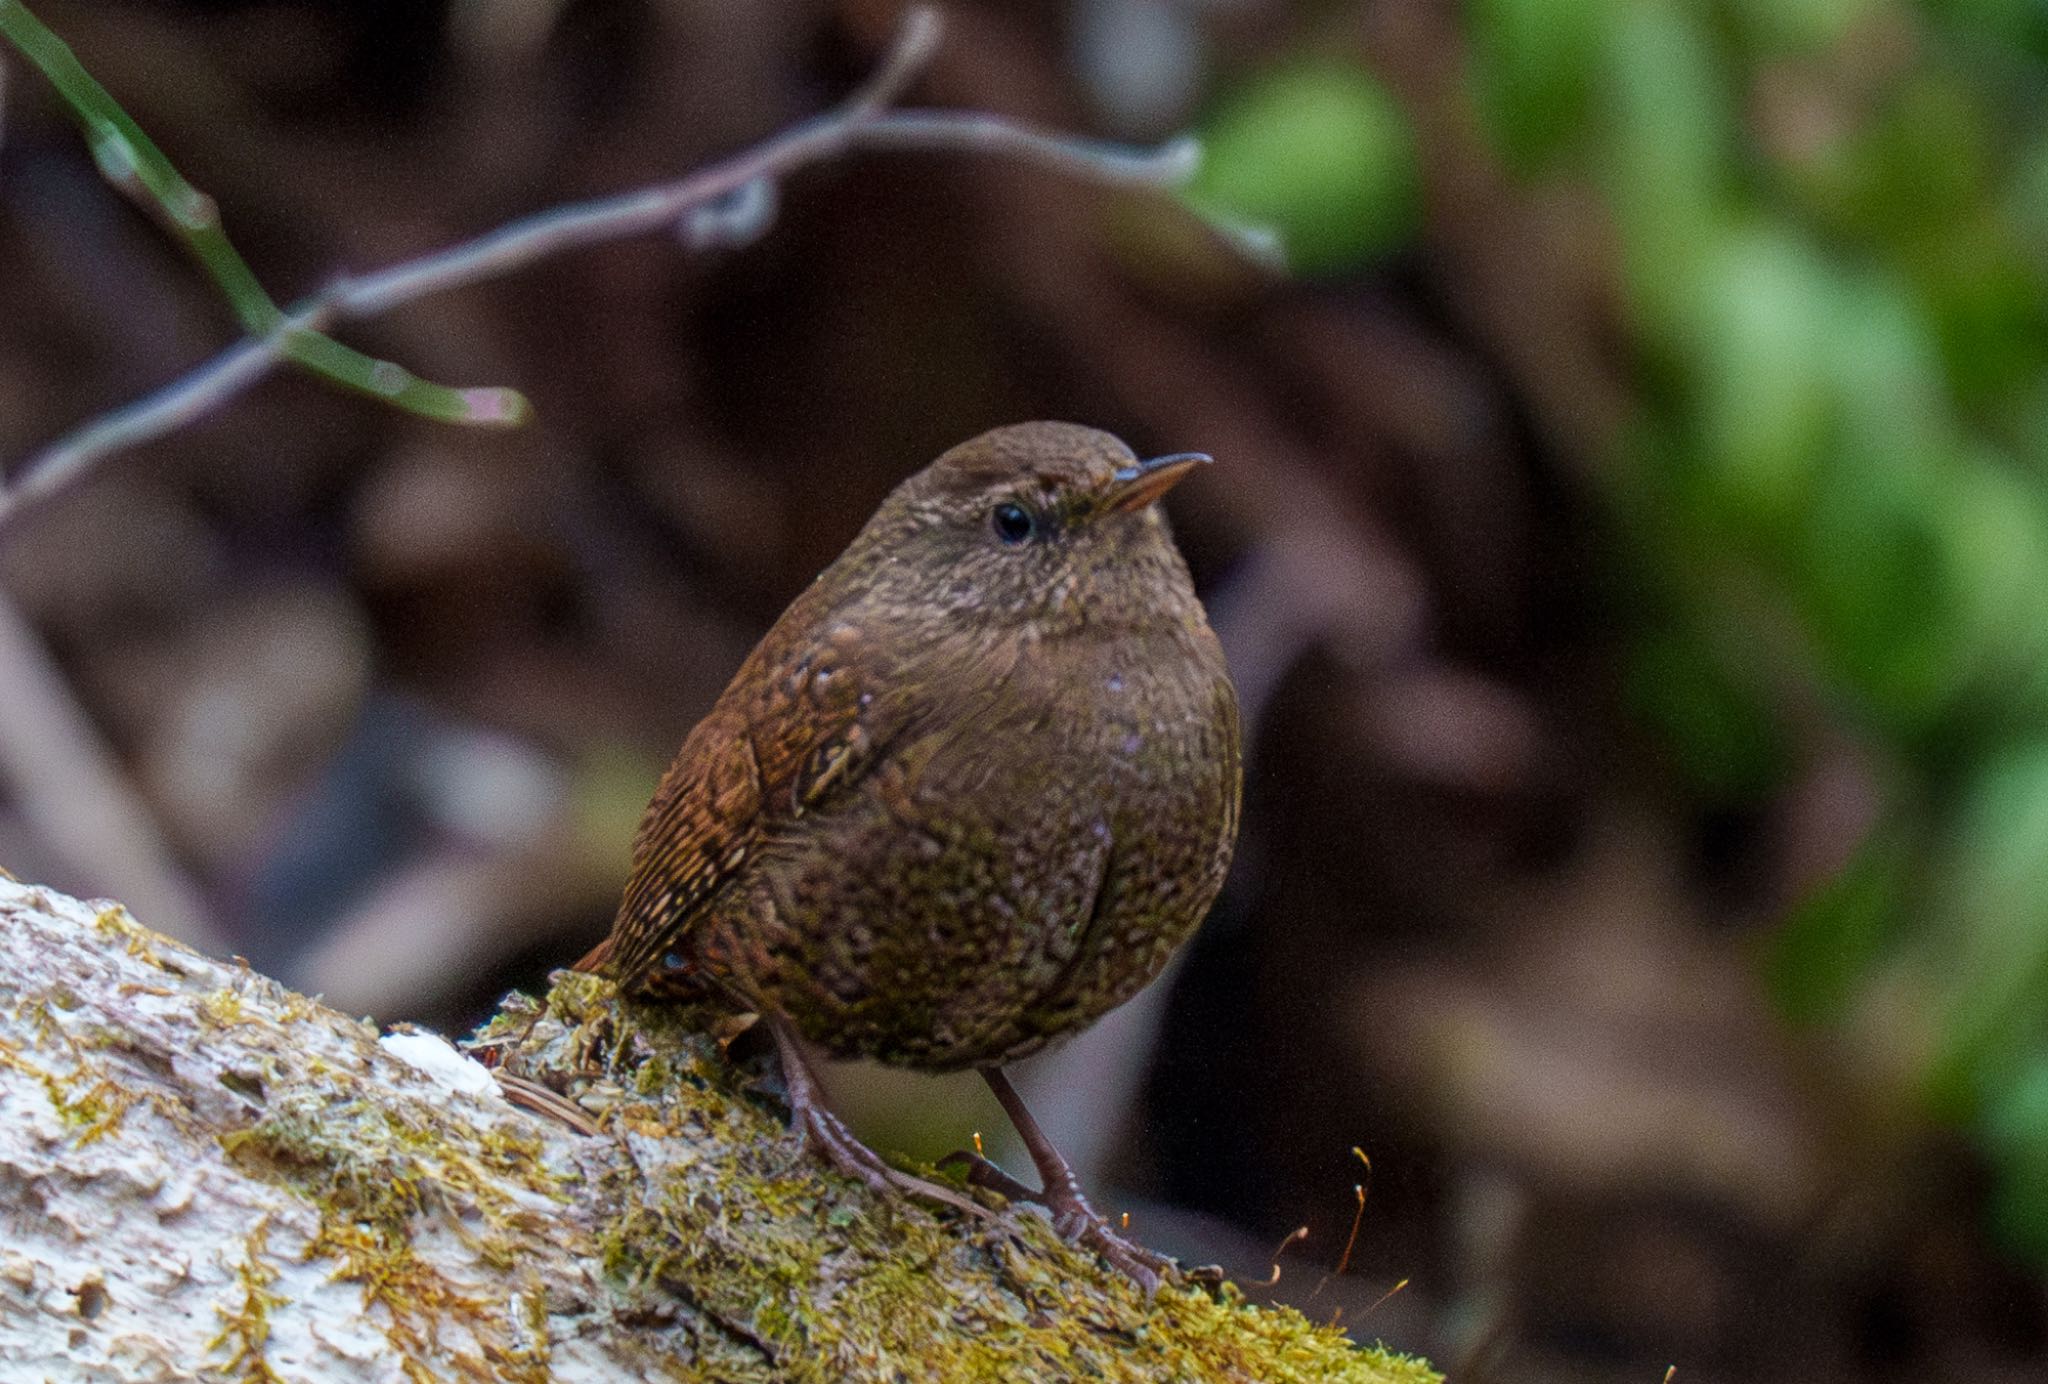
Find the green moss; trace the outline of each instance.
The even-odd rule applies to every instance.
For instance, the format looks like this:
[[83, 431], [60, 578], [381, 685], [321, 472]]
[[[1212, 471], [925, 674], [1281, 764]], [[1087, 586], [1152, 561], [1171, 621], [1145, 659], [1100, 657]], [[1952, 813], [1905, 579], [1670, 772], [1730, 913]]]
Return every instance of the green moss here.
[[56, 1021], [47, 1002], [38, 998], [17, 1006], [16, 1016], [34, 1027], [40, 1048], [63, 1053], [65, 1069], [60, 1071], [31, 1058], [14, 1045], [0, 1042], [0, 1064], [20, 1072], [40, 1084], [53, 1111], [82, 1147], [119, 1130], [128, 1111], [142, 1098], [110, 1078], [93, 1054], [80, 1046]]
[[[835, 1175], [786, 1133], [784, 1111], [755, 1092], [766, 1070], [728, 1057], [706, 1012], [618, 1004], [606, 982], [573, 975], [540, 1000], [515, 999], [476, 1039], [509, 1070], [565, 1093], [602, 1125], [604, 1136], [579, 1143], [545, 1123], [471, 1118], [469, 1103], [366, 1089], [350, 1023], [238, 977], [225, 989], [194, 981], [195, 1041], [208, 1045], [262, 1117], [219, 1140], [233, 1164], [288, 1191], [315, 1214], [303, 1258], [360, 1289], [364, 1319], [385, 1334], [406, 1377], [544, 1381], [557, 1366], [563, 1333], [594, 1319], [622, 1377], [774, 1384], [879, 1380], [913, 1384], [1049, 1378], [1334, 1381], [1338, 1384], [1427, 1384], [1427, 1367], [1357, 1346], [1334, 1328], [1177, 1283], [1149, 1299], [1097, 1261], [1060, 1243], [1042, 1217], [942, 1215]], [[248, 1236], [237, 1275], [242, 1289], [210, 1345], [217, 1374], [260, 1382], [278, 1378], [264, 1357], [282, 1302], [268, 1220]], [[115, 1129], [119, 1113], [74, 1045], [76, 1072], [44, 1086], [79, 1131]], [[554, 1301], [528, 1270], [569, 1253], [600, 1270], [567, 1301]], [[473, 1253], [467, 1267], [444, 1272], [419, 1237], [456, 1233]], [[282, 1006], [286, 1023], [322, 1023], [344, 1048], [292, 1042], [264, 1017]], [[25, 1067], [29, 1058], [0, 1050], [0, 1062]]]
[[166, 969], [159, 943], [175, 948], [178, 944], [135, 921], [121, 905], [113, 905], [98, 912], [94, 921], [95, 930], [103, 935], [121, 938], [129, 954], [158, 969]]
[[245, 1022], [245, 1016], [241, 995], [231, 987], [222, 987], [203, 997], [197, 1007], [199, 1015], [206, 1023], [223, 1028]]
[[88, 1144], [119, 1128], [123, 1118], [139, 1097], [103, 1077], [93, 1079], [88, 1086], [80, 1073], [67, 1079], [45, 1071], [41, 1076], [47, 1098], [64, 1124], [75, 1132], [80, 1145]]
[[656, 1008], [616, 1007], [586, 977], [558, 986], [512, 1062], [542, 1067], [570, 1052], [586, 1053], [585, 1090], [605, 1093], [611, 1130], [646, 1141], [649, 1159], [602, 1190], [617, 1202], [598, 1232], [599, 1263], [630, 1311], [679, 1313], [692, 1365], [719, 1379], [804, 1382], [880, 1378], [902, 1381], [1003, 1381], [1034, 1377], [1142, 1381], [1177, 1379], [1425, 1384], [1438, 1378], [1426, 1365], [1355, 1343], [1334, 1327], [1315, 1325], [1293, 1311], [1248, 1305], [1233, 1288], [1216, 1293], [1175, 1283], [1150, 1299], [1096, 1260], [1061, 1243], [1043, 1219], [1029, 1214], [976, 1222], [874, 1194], [824, 1169], [785, 1134], [777, 1111], [746, 1093], [746, 1078], [691, 1017]]
[[[424, 1217], [441, 1211], [440, 1224], [458, 1229], [484, 1266], [508, 1274], [526, 1254], [538, 1254], [567, 1233], [561, 1219], [534, 1210], [505, 1189], [515, 1187], [559, 1203], [569, 1196], [563, 1180], [547, 1170], [537, 1136], [500, 1127], [478, 1130], [420, 1103], [391, 1104], [352, 1096], [343, 1082], [311, 1082], [292, 1086], [273, 1098], [267, 1115], [251, 1127], [222, 1136], [221, 1145], [238, 1165], [291, 1188], [320, 1213], [319, 1229], [305, 1253], [308, 1259], [333, 1261], [335, 1278], [360, 1285], [365, 1308], [387, 1333], [409, 1376], [430, 1381], [448, 1367], [479, 1378], [544, 1380], [547, 1376], [548, 1335], [505, 1340], [510, 1325], [496, 1300], [458, 1288], [414, 1251], [414, 1233]], [[437, 1326], [448, 1320], [463, 1320], [483, 1345], [481, 1354], [449, 1354], [437, 1342]]]
[[232, 1312], [216, 1307], [223, 1322], [221, 1331], [208, 1342], [208, 1353], [226, 1348], [230, 1356], [220, 1372], [259, 1384], [283, 1384], [282, 1378], [268, 1364], [265, 1355], [269, 1334], [269, 1312], [285, 1303], [283, 1298], [269, 1290], [279, 1273], [266, 1262], [270, 1224], [268, 1216], [261, 1218], [244, 1243], [244, 1256], [236, 1271], [244, 1292], [243, 1303]]

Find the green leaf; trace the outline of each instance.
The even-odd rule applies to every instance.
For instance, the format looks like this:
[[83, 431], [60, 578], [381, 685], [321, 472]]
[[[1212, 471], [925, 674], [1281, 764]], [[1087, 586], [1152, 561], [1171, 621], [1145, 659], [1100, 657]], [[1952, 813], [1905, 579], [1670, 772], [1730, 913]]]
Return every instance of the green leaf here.
[[1796, 1021], [1814, 1023], [1837, 1018], [1898, 933], [1915, 855], [1908, 842], [1895, 833], [1879, 831], [1868, 837], [1845, 868], [1802, 900], [1788, 913], [1770, 944], [1764, 966], [1767, 985], [1779, 1008]]
[[1625, 7], [1605, 37], [1599, 120], [1607, 136], [1597, 172], [1609, 195], [1622, 234], [1624, 266], [1638, 309], [1652, 321], [1689, 286], [1698, 248], [1730, 221], [1736, 209], [1734, 167], [1737, 133], [1729, 80], [1697, 15], [1665, 0], [1639, 0]]
[[2001, 1171], [1992, 1198], [1991, 1212], [1994, 1229], [2007, 1244], [2036, 1261], [2048, 1260], [2048, 1053], [2035, 1052], [2011, 1082], [2002, 1087], [1988, 1104], [1983, 1125], [1984, 1144]]
[[1497, 147], [1511, 167], [1522, 173], [1535, 172], [1550, 162], [1583, 133], [1598, 72], [1601, 36], [1612, 19], [1612, 0], [1478, 0], [1470, 9], [1475, 97]]
[[1419, 171], [1413, 136], [1405, 115], [1377, 79], [1357, 67], [1318, 60], [1297, 63], [1248, 82], [1231, 93], [1205, 128], [1203, 165], [1182, 193], [1192, 209], [1228, 227], [1263, 225], [1277, 230], [1288, 265], [1305, 274], [1333, 274], [1351, 270], [1401, 245], [1413, 234], [1419, 219]]
[[1693, 631], [1665, 629], [1646, 637], [1632, 653], [1625, 688], [1627, 701], [1636, 719], [1660, 735], [1687, 779], [1707, 795], [1723, 803], [1752, 802], [1781, 782], [1786, 763], [1785, 744], [1760, 697], [1731, 678]]
[[1917, 472], [1893, 472], [1854, 454], [1833, 457], [1792, 555], [1793, 595], [1833, 681], [1852, 696], [1877, 730], [1911, 741], [1928, 735], [1948, 708], [1966, 672], [1957, 665], [1956, 594], [1939, 513], [1946, 497], [1933, 476]]
[[1732, 6], [1741, 34], [1762, 57], [1808, 54], [1826, 50], [1843, 41], [1852, 27], [1870, 11], [1873, 0], [1735, 0]]
[[1704, 255], [1690, 292], [1682, 339], [1693, 368], [1693, 400], [1701, 450], [1717, 505], [1737, 522], [1781, 527], [1806, 506], [1836, 412], [1825, 360], [1837, 287], [1833, 270], [1799, 236], [1768, 222], [1717, 239]]
[[2005, 750], [1979, 773], [1955, 817], [1942, 876], [1942, 903], [1936, 915], [1943, 923], [1932, 971], [1944, 982], [1938, 1054], [1928, 1077], [1936, 1107], [1953, 1117], [1969, 1117], [1984, 1109], [1986, 1098], [2017, 1078], [2027, 1059], [2048, 1037], [2048, 741], [2035, 741]]

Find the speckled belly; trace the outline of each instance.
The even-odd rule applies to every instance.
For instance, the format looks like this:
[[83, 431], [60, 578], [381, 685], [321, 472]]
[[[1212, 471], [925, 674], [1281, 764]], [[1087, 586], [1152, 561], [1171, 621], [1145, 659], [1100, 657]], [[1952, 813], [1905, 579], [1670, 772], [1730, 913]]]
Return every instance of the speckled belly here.
[[[1090, 1024], [1151, 981], [1201, 920], [1221, 883], [1234, 835], [1236, 804], [1235, 722], [1191, 713], [1168, 719], [1107, 715], [1082, 731], [1096, 744], [1065, 776], [1051, 771], [1052, 755], [1031, 755], [1028, 737], [974, 737], [926, 765], [914, 783], [891, 767], [835, 808], [828, 827], [771, 847], [746, 887], [716, 901], [695, 948], [703, 964], [744, 992], [787, 1013], [807, 1036], [831, 1052], [935, 1070], [1011, 1061]], [[981, 809], [969, 820], [936, 805], [967, 802]]]

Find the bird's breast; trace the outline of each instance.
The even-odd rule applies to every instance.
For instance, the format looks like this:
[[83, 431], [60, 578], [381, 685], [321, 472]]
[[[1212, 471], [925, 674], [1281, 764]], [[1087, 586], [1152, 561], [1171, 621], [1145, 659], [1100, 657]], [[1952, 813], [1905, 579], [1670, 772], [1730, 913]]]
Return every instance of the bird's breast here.
[[1101, 809], [1136, 806], [1134, 799], [1172, 794], [1178, 784], [1213, 780], [1222, 750], [1217, 723], [1217, 686], [1227, 687], [1220, 659], [1176, 631], [1166, 636], [1017, 641], [1000, 659], [980, 661], [986, 683], [950, 692], [918, 795], [942, 809], [967, 803], [1001, 817], [1042, 810], [1046, 798], [1086, 800]]
[[837, 1051], [932, 1068], [1010, 1059], [1090, 1022], [1150, 980], [1205, 913], [1228, 862], [1236, 812], [1235, 714], [1220, 661], [1194, 642], [1103, 639], [966, 652], [915, 685], [927, 703], [857, 788], [774, 856], [734, 927], [756, 930], [772, 918], [773, 1000], [815, 1038]]

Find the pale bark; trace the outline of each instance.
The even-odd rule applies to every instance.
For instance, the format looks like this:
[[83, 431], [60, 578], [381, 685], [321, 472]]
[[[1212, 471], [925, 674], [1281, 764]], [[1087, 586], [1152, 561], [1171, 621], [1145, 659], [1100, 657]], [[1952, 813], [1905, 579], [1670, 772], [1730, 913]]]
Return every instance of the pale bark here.
[[92, 905], [0, 878], [0, 1379], [14, 1380], [355, 1379], [1062, 1380], [1430, 1381], [1434, 1374], [1285, 1313], [1171, 1283], [1153, 1300], [1056, 1241], [1040, 1218], [1015, 1213], [985, 1222], [876, 1197], [795, 1149], [775, 1108], [691, 1021], [619, 1008], [602, 981], [567, 976], [542, 1008], [514, 1006], [491, 1030], [508, 1067], [570, 1095], [599, 1134], [508, 1105], [491, 1076], [427, 1034], [394, 1041], [240, 966], [206, 959], [136, 924], [117, 906]]

